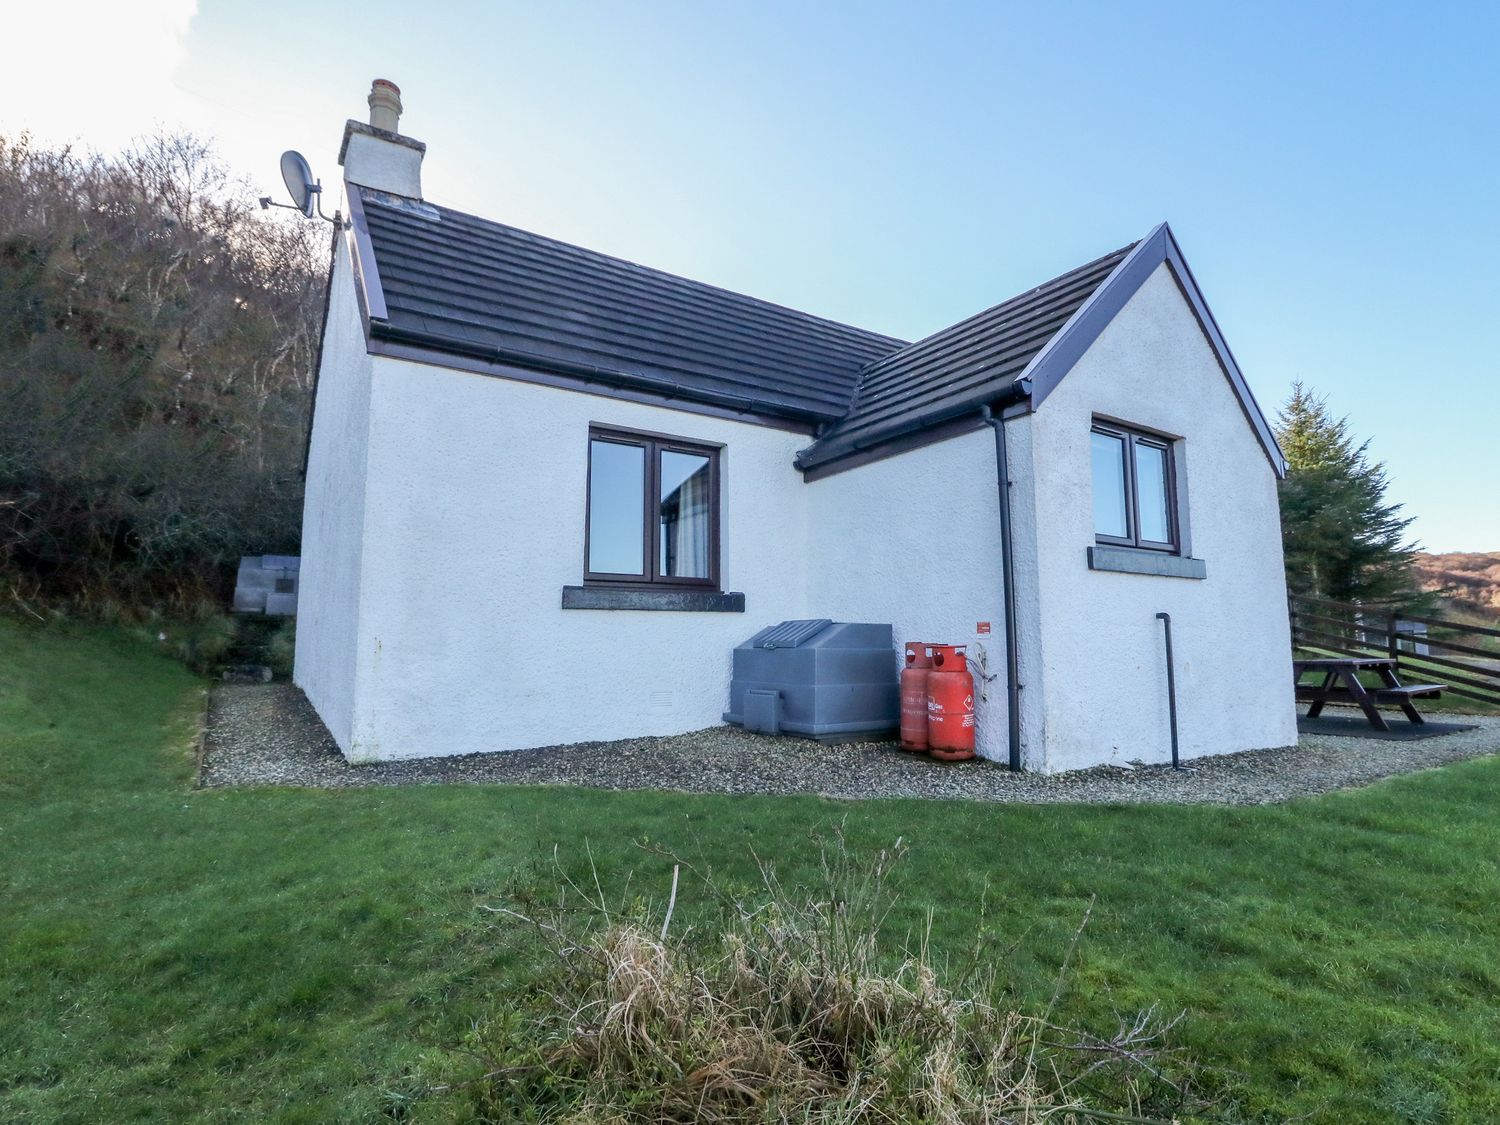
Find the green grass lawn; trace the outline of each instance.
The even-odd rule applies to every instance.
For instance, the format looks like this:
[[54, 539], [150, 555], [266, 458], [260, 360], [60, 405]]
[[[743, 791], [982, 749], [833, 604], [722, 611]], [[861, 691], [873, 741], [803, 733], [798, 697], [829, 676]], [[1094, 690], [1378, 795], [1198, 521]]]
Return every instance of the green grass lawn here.
[[[754, 848], [790, 878], [811, 875], [818, 850], [810, 835], [844, 819], [854, 846], [874, 848], [905, 836], [913, 853], [897, 874], [897, 929], [917, 928], [931, 907], [937, 947], [956, 951], [972, 932], [983, 899], [1019, 1005], [1044, 1004], [1063, 953], [1091, 895], [1098, 898], [1064, 1002], [1068, 1019], [1094, 1024], [1151, 1002], [1190, 1012], [1180, 1038], [1216, 1075], [1225, 1118], [1241, 1120], [1468, 1122], [1500, 1120], [1500, 760], [1487, 759], [1284, 807], [1262, 809], [1014, 807], [946, 802], [840, 802], [530, 788], [464, 787], [327, 793], [289, 790], [193, 792], [191, 739], [204, 685], [129, 638], [0, 624], [0, 1121], [453, 1120], [465, 1111], [465, 1093], [427, 1093], [430, 1085], [470, 1072], [458, 1049], [473, 1022], [516, 1002], [535, 968], [529, 945], [480, 906], [501, 901], [507, 887], [544, 881], [554, 844], [569, 871], [586, 871], [586, 841], [606, 888], [664, 892], [671, 863], [634, 845], [647, 838], [708, 862], [728, 878], [752, 878]], [[676, 918], [691, 920], [690, 889]]]

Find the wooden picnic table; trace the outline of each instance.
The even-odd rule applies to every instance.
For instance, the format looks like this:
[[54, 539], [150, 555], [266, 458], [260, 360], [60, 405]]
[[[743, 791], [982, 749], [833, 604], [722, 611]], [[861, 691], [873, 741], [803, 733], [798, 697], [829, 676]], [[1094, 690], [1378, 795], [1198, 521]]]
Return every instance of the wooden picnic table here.
[[[1377, 708], [1381, 703], [1398, 705], [1411, 723], [1421, 724], [1426, 721], [1414, 705], [1414, 698], [1437, 698], [1445, 686], [1438, 684], [1403, 685], [1398, 676], [1396, 659], [1369, 657], [1321, 657], [1294, 660], [1295, 698], [1311, 702], [1306, 718], [1317, 718], [1328, 702], [1350, 702], [1360, 707], [1372, 727], [1383, 732], [1391, 729]], [[1381, 679], [1381, 687], [1365, 687], [1357, 675], [1361, 671], [1373, 673]], [[1314, 684], [1302, 684], [1301, 679], [1307, 672], [1322, 673], [1322, 682]]]

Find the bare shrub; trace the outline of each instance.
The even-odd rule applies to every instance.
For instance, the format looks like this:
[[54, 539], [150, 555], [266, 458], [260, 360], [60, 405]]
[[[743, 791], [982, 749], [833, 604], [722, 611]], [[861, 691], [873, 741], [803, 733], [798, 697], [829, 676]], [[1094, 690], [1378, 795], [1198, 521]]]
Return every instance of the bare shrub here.
[[473, 1084], [481, 1120], [554, 1120], [575, 1125], [640, 1125], [683, 1122], [848, 1125], [881, 1121], [954, 1124], [1169, 1120], [1192, 1102], [1190, 1065], [1167, 1042], [1175, 1022], [1148, 1009], [1103, 1036], [1067, 1026], [1054, 1019], [1055, 1000], [1040, 1012], [1018, 1012], [1005, 1003], [994, 951], [980, 935], [965, 965], [945, 971], [935, 962], [924, 935], [913, 948], [892, 947], [881, 938], [893, 900], [887, 876], [904, 851], [900, 844], [865, 861], [852, 856], [841, 835], [823, 845], [823, 884], [814, 888], [783, 887], [771, 865], [761, 863], [761, 884], [752, 895], [729, 896], [709, 877], [693, 873], [699, 885], [720, 903], [723, 919], [712, 939], [670, 929], [682, 863], [675, 857], [671, 902], [659, 927], [644, 909], [611, 910], [597, 884], [587, 891], [565, 880], [559, 900], [497, 909], [504, 918], [530, 926], [555, 968], [534, 1011], [508, 1011], [475, 1035], [486, 1073]]
[[237, 631], [235, 619], [227, 614], [206, 608], [187, 619], [162, 627], [170, 650], [180, 661], [199, 674], [207, 674], [219, 665], [235, 641]]
[[155, 136], [114, 157], [43, 148], [24, 136], [0, 137], [0, 604], [61, 605], [90, 614], [114, 602], [190, 615], [205, 601], [223, 603], [230, 566], [240, 553], [295, 552], [300, 531], [301, 465], [329, 242], [327, 226], [265, 215], [204, 142], [190, 136]]

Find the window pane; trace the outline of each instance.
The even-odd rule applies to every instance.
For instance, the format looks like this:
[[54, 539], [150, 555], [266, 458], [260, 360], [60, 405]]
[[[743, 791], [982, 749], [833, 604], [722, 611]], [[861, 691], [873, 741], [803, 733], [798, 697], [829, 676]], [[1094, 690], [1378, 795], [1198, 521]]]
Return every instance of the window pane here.
[[1163, 544], [1170, 541], [1170, 529], [1167, 460], [1167, 450], [1138, 440], [1135, 444], [1135, 469], [1139, 507], [1140, 539]]
[[1125, 445], [1124, 439], [1112, 435], [1093, 432], [1091, 436], [1094, 523], [1096, 534], [1123, 538], [1129, 536], [1126, 503]]
[[596, 573], [644, 575], [644, 552], [645, 448], [638, 446], [595, 439], [590, 441], [590, 461], [588, 570]]
[[711, 494], [710, 460], [706, 456], [662, 450], [660, 469], [659, 527], [661, 576], [667, 577], [710, 578]]

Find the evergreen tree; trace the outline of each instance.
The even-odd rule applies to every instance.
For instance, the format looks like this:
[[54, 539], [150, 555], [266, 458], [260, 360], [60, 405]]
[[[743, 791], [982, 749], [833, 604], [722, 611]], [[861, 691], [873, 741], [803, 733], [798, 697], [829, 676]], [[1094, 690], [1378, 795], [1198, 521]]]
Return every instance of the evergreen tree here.
[[1361, 603], [1378, 602], [1409, 608], [1421, 606], [1425, 599], [1416, 586], [1411, 566], [1418, 545], [1405, 539], [1412, 517], [1402, 517], [1400, 504], [1386, 503], [1387, 476], [1383, 464], [1368, 461], [1368, 441], [1356, 445], [1346, 418], [1333, 418], [1325, 401], [1297, 382], [1276, 423], [1277, 436], [1290, 467], [1279, 489], [1288, 588], [1293, 593]]

